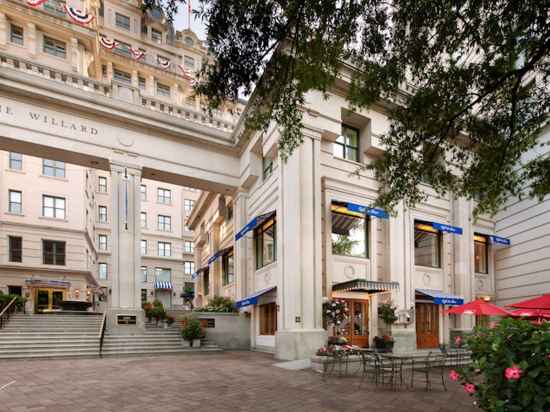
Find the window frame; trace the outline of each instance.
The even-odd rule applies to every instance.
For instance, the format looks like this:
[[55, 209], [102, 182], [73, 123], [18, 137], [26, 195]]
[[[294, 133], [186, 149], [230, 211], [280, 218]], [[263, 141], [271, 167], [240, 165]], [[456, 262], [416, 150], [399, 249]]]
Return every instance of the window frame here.
[[[98, 279], [101, 280], [108, 280], [108, 264], [105, 262], [99, 262], [98, 265]], [[102, 274], [102, 268], [104, 268], [105, 269], [104, 274]]]
[[[24, 214], [23, 213], [22, 202], [22, 191], [18, 190], [9, 189], [8, 192], [8, 209], [9, 213], [20, 215]], [[12, 194], [14, 195], [18, 194], [19, 196], [19, 201], [13, 201], [12, 198]], [[11, 206], [18, 206], [15, 209]], [[18, 210], [14, 210], [18, 208]]]
[[98, 249], [102, 251], [107, 251], [108, 249], [108, 236], [105, 234], [98, 234]]
[[184, 62], [184, 67], [193, 71], [195, 70], [196, 66], [196, 62], [194, 57], [186, 55], [185, 54], [183, 58]]
[[157, 81], [156, 84], [156, 95], [162, 97], [171, 97], [171, 90], [170, 86], [163, 83]]
[[[345, 202], [333, 201], [331, 203], [331, 252], [333, 256], [341, 256], [362, 259], [370, 259], [370, 246], [371, 241], [370, 237], [371, 219], [367, 214], [350, 212], [345, 210]], [[345, 254], [335, 253], [333, 244], [334, 242], [332, 239], [333, 215], [335, 214], [340, 215], [352, 218], [359, 219], [363, 219], [364, 229], [364, 242], [365, 246], [364, 249], [365, 251], [363, 256], [354, 255], [350, 254]]]
[[[8, 238], [8, 256], [9, 262], [22, 263], [23, 242], [23, 238], [20, 236], [13, 236], [9, 235]], [[12, 242], [15, 240], [19, 240], [19, 247], [18, 249], [13, 247], [14, 246]]]
[[146, 266], [141, 266], [142, 282], [143, 283], [147, 283], [148, 281], [148, 267]]
[[[22, 170], [23, 166], [23, 156], [21, 153], [13, 152], [9, 152], [8, 164], [10, 170]], [[16, 164], [19, 166], [15, 167], [14, 168], [14, 164]], [[19, 158], [16, 157], [19, 156]]]
[[[43, 194], [42, 197], [42, 217], [52, 219], [66, 219], [66, 198], [62, 197]], [[52, 199], [52, 206], [45, 206], [45, 199]], [[52, 209], [52, 216], [47, 216], [45, 212], [48, 209]], [[57, 207], [57, 202], [63, 200], [63, 208]], [[58, 216], [58, 210], [62, 211], [62, 216]]]
[[[276, 216], [273, 216], [265, 221], [260, 225], [254, 229], [255, 258], [256, 264], [256, 270], [262, 269], [262, 268], [274, 263], [277, 261], [277, 229]], [[264, 247], [264, 234], [273, 226], [273, 261], [266, 262], [263, 255]]]
[[[98, 205], [98, 223], [107, 224], [108, 222], [108, 211], [107, 206], [103, 205]], [[104, 213], [101, 212], [105, 211], [104, 212]], [[104, 220], [103, 218], [104, 215]]]
[[[157, 203], [161, 204], [170, 205], [172, 204], [172, 200], [171, 191], [170, 189], [160, 188], [161, 187], [157, 188]], [[168, 193], [168, 196], [165, 195]]]
[[[170, 274], [169, 275], [168, 282], [172, 282], [172, 270], [171, 268], [155, 267], [155, 279], [156, 281], [160, 280], [160, 275], [166, 273]], [[165, 281], [167, 280], [162, 280]]]
[[131, 85], [132, 80], [131, 79], [131, 74], [119, 69], [115, 68], [113, 70], [113, 80], [122, 83], [126, 84]]
[[[431, 226], [430, 222], [424, 221], [415, 218], [413, 228], [414, 232], [413, 237], [414, 245], [414, 265], [433, 269], [441, 269], [443, 265], [442, 258], [443, 233], [440, 230], [432, 228], [433, 229], [427, 229]], [[427, 233], [431, 235], [437, 235], [437, 250], [438, 254], [437, 259], [438, 265], [436, 266], [432, 265], [428, 266], [419, 264], [417, 263], [416, 252], [416, 234], [418, 232]], [[426, 228], [418, 228], [417, 225], [422, 225]]]
[[[161, 31], [154, 29], [156, 28], [151, 28], [151, 41], [157, 44], [162, 44], [163, 40], [163, 36]], [[154, 37], [159, 36], [156, 38]]]
[[[66, 166], [65, 162], [49, 159], [42, 159], [42, 175], [44, 176], [58, 178], [66, 178]], [[51, 169], [51, 175], [45, 171], [50, 171]]]
[[[225, 286], [232, 284], [235, 280], [234, 251], [232, 250], [222, 255], [222, 285]], [[233, 272], [228, 272], [229, 266], [229, 259], [233, 260], [232, 261], [231, 266]]]
[[172, 216], [159, 214], [158, 216], [157, 214], [157, 230], [164, 232], [172, 232], [171, 227], [172, 229], [171, 222], [171, 217]]
[[147, 201], [147, 187], [145, 184], [141, 184], [140, 187], [140, 197], [141, 201]]
[[[360, 134], [360, 130], [357, 128], [343, 122], [341, 128], [341, 133], [339, 137], [344, 137], [344, 142], [338, 142], [336, 139], [333, 143], [333, 145], [337, 145], [342, 147], [343, 151], [343, 157], [339, 156], [335, 154], [335, 150], [333, 148], [333, 155], [334, 157], [352, 161], [359, 162]], [[348, 129], [356, 133], [357, 144], [358, 145], [354, 146], [348, 143], [349, 136], [344, 133], [344, 129]], [[348, 149], [354, 150], [357, 158], [353, 159], [348, 155]]]
[[116, 11], [115, 12], [115, 25], [117, 28], [121, 28], [130, 31], [131, 27], [131, 21], [130, 17]]
[[[172, 246], [171, 242], [162, 241], [158, 241], [157, 244], [157, 255], [160, 257], [170, 257], [172, 256], [171, 251], [172, 250], [171, 246]], [[165, 253], [168, 251], [168, 254]], [[162, 249], [162, 253], [161, 255], [161, 251]]]
[[42, 49], [43, 53], [58, 58], [65, 60], [67, 57], [67, 44], [62, 41], [48, 36], [44, 34], [42, 40]]
[[262, 156], [262, 180], [264, 181], [268, 179], [273, 173], [274, 159], [269, 156]]
[[[487, 236], [479, 233], [474, 233], [474, 273], [488, 275], [489, 273], [489, 240]], [[480, 244], [484, 246], [484, 250], [485, 254], [484, 258], [485, 260], [485, 271], [480, 271], [476, 270], [476, 257], [477, 255], [476, 244]], [[477, 240], [476, 237], [482, 238], [486, 241]]]
[[140, 214], [140, 227], [143, 229], [147, 229], [147, 212], [143, 211], [141, 211]]
[[[10, 43], [15, 44], [19, 46], [24, 46], [25, 43], [24, 38], [24, 29], [23, 27], [13, 23], [10, 23]], [[21, 33], [19, 35], [18, 33], [14, 33], [14, 28], [19, 29]]]
[[148, 250], [148, 241], [145, 239], [141, 239], [140, 242], [140, 248], [141, 256], [147, 256]]
[[[66, 266], [66, 241], [59, 241], [47, 239], [42, 239], [42, 263], [47, 265]], [[52, 248], [51, 256], [52, 258], [52, 263], [46, 262], [46, 244], [51, 242]], [[58, 252], [57, 250], [60, 245], [63, 245], [63, 249], [62, 252]], [[62, 253], [62, 263], [58, 263], [59, 257]]]
[[[191, 254], [195, 253], [194, 252], [194, 241], [184, 240], [184, 253]], [[187, 245], [191, 245], [190, 246], [188, 249]]]
[[184, 210], [188, 213], [190, 213], [193, 209], [195, 204], [195, 200], [191, 199], [184, 199]]
[[192, 275], [194, 272], [194, 262], [192, 261], [184, 261], [184, 274], [187, 275]]
[[98, 192], [103, 193], [108, 193], [108, 188], [107, 177], [103, 176], [99, 176], [98, 179]]

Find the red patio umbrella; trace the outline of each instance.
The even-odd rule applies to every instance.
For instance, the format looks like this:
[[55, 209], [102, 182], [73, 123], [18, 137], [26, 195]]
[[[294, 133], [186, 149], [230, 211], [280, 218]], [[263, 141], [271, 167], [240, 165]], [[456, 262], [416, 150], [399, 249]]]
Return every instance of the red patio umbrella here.
[[537, 309], [550, 310], [550, 294], [545, 294], [536, 298], [527, 300], [512, 304], [506, 306], [523, 309]]
[[512, 311], [511, 310], [510, 314], [517, 317], [527, 317], [531, 318], [535, 317], [540, 318], [549, 318], [550, 320], [550, 309], [517, 309]]
[[469, 314], [479, 316], [509, 316], [509, 312], [497, 306], [485, 301], [481, 299], [466, 303], [462, 305], [453, 307], [446, 312], [452, 314]]

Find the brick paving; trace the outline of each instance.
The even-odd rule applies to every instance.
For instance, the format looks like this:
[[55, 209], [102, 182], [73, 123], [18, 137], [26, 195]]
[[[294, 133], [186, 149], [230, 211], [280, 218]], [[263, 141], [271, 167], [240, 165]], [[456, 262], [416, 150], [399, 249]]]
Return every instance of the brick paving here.
[[0, 389], [0, 412], [50, 411], [55, 412], [89, 412], [202, 411], [395, 411], [418, 412], [461, 412], [480, 411], [473, 408], [471, 399], [458, 384], [450, 381], [448, 393], [437, 387], [430, 393], [420, 389], [395, 392], [364, 382], [359, 389], [360, 379], [331, 377], [324, 382], [319, 374], [310, 370], [294, 371], [273, 367], [275, 361], [271, 355], [251, 352], [226, 352], [213, 354], [189, 354], [172, 356], [61, 360], [0, 361]]

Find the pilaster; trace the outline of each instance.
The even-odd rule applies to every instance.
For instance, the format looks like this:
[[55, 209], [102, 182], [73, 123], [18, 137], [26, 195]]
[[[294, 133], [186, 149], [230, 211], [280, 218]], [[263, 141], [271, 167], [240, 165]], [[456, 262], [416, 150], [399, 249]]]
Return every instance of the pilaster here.
[[[247, 244], [248, 240], [246, 235], [245, 237], [234, 243], [235, 283], [236, 281], [235, 297], [237, 301], [247, 296]], [[234, 227], [236, 232], [246, 225], [247, 221], [247, 207], [248, 193], [246, 192], [240, 191], [235, 195], [234, 206]]]
[[9, 25], [6, 15], [4, 13], [0, 13], [0, 48], [4, 48], [6, 45], [8, 41]]
[[30, 57], [36, 57], [37, 49], [37, 37], [36, 24], [28, 22], [25, 29], [25, 43]]

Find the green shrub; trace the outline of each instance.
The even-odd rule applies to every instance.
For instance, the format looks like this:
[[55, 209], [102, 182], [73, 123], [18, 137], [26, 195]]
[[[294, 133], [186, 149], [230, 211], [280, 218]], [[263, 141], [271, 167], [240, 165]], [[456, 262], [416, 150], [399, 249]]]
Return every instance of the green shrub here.
[[510, 412], [517, 411], [546, 412], [550, 410], [550, 322], [537, 326], [526, 320], [506, 318], [493, 329], [476, 328], [471, 336], [467, 338], [467, 344], [472, 353], [472, 364], [460, 370], [451, 372], [451, 379], [461, 381], [465, 390], [475, 397], [480, 408], [489, 412]]
[[235, 306], [235, 302], [232, 299], [220, 296], [215, 296], [209, 301], [208, 305], [198, 308], [193, 309], [198, 312], [216, 312], [229, 313], [238, 311]]
[[383, 303], [385, 304], [380, 304], [378, 308], [378, 317], [383, 320], [386, 325], [393, 325], [398, 319], [397, 315], [396, 314], [396, 308], [390, 304], [388, 303]]
[[13, 298], [16, 298], [15, 305], [18, 310], [22, 310], [24, 307], [26, 300], [27, 299], [18, 295], [8, 294], [4, 294], [4, 293], [0, 291], [0, 310], [4, 308]]
[[185, 326], [182, 330], [181, 334], [184, 339], [188, 341], [192, 341], [201, 337], [202, 333], [200, 322], [197, 318], [190, 317], [186, 319]]

